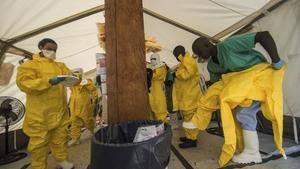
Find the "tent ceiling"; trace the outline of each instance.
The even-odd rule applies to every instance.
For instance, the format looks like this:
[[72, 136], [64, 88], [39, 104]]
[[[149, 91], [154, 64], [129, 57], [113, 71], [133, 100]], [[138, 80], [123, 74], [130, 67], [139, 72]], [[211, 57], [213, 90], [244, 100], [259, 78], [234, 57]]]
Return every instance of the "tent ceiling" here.
[[81, 67], [86, 71], [90, 70], [96, 67], [95, 58], [95, 53], [103, 52], [100, 48], [98, 43], [96, 22], [104, 22], [103, 13], [98, 13], [85, 18], [65, 25], [64, 25], [52, 30], [43, 33], [35, 36], [26, 40], [20, 42], [15, 45], [21, 47], [29, 51], [33, 51], [35, 53], [39, 51], [37, 44], [39, 40], [46, 37], [54, 39], [58, 43], [58, 47], [57, 56], [58, 60], [63, 62], [67, 64], [70, 68]]
[[0, 11], [1, 11], [0, 20], [1, 25], [0, 32], [0, 36], [2, 40], [6, 40], [17, 36], [46, 25], [70, 16], [100, 5], [105, 2], [102, 0], [65, 0], [61, 1], [53, 0], [41, 0], [43, 1], [35, 0], [25, 0], [27, 1], [19, 0], [13, 0], [15, 1], [7, 0], [1, 0]]
[[[148, 9], [163, 16], [179, 23], [189, 28], [196, 30], [209, 36], [213, 36], [222, 31], [263, 7], [263, 6], [271, 0], [258, 0], [254, 1], [240, 0], [191, 0], [187, 1], [183, 0], [166, 0], [162, 1], [154, 0], [143, 0], [144, 8]], [[62, 1], [50, 0], [36, 1], [38, 0], [28, 0], [24, 1], [20, 0], [13, 1], [9, 0], [2, 0], [0, 8], [0, 20], [1, 24], [0, 33], [1, 40], [8, 40], [57, 21], [98, 6], [103, 5], [104, 0], [66, 0]], [[101, 51], [97, 45], [97, 31], [94, 23], [104, 21], [102, 14], [95, 14], [89, 17], [73, 22], [38, 35], [15, 44], [15, 46], [33, 52], [38, 52], [36, 45], [39, 40], [45, 37], [49, 37], [58, 41], [59, 45], [59, 49], [58, 56], [59, 60], [66, 62], [70, 67], [83, 67], [87, 70], [91, 70], [95, 67], [94, 60], [94, 54]], [[171, 34], [177, 36], [176, 34], [170, 33], [172, 29], [165, 29], [166, 23], [160, 22], [160, 25], [155, 25], [147, 26], [147, 23], [153, 22], [151, 16], [145, 17], [145, 29], [146, 34], [151, 35], [157, 34], [156, 36], [157, 40], [163, 33], [167, 36]], [[181, 33], [177, 39], [164, 48], [169, 50], [162, 52], [169, 55], [172, 48], [171, 44], [178, 45], [181, 41], [188, 46], [195, 37], [194, 35], [188, 35], [185, 41], [183, 35], [188, 33]], [[83, 57], [86, 62], [88, 57], [88, 63], [82, 63]], [[161, 42], [167, 44], [167, 41]]]
[[190, 1], [182, 0], [144, 0], [144, 7], [149, 9], [166, 17], [176, 21], [192, 28], [199, 31], [212, 36], [220, 32], [249, 15], [253, 13], [264, 6], [269, 0], [254, 0], [256, 1], [242, 0], [237, 1], [235, 0], [188, 0]]

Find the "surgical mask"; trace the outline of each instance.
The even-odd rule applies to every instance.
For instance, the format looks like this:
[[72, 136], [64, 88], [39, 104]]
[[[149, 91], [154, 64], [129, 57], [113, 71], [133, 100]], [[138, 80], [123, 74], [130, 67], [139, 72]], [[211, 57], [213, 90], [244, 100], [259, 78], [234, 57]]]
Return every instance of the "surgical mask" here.
[[157, 64], [157, 63], [156, 59], [151, 59], [151, 66], [156, 66]]
[[150, 58], [151, 66], [154, 67], [159, 66], [161, 62], [160, 63], [160, 58], [159, 54], [155, 53], [153, 54], [152, 54]]
[[50, 59], [51, 59], [55, 60], [56, 58], [56, 52], [51, 50], [41, 50], [44, 56]]

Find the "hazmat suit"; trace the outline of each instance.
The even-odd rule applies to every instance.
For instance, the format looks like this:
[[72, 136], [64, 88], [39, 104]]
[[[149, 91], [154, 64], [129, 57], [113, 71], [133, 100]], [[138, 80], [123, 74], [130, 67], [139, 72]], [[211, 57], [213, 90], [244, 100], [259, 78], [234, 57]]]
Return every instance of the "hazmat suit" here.
[[[71, 128], [71, 132], [70, 134], [73, 141], [78, 141], [80, 137], [80, 132], [82, 127], [86, 127], [91, 133], [93, 133], [94, 127], [94, 123], [93, 112], [96, 101], [98, 97], [98, 94], [97, 89], [93, 83], [92, 80], [88, 79], [83, 79], [80, 83], [72, 87], [71, 88], [70, 105], [71, 119], [72, 123]], [[83, 71], [79, 73], [82, 75]]]
[[55, 160], [59, 161], [63, 161], [67, 160], [68, 156], [66, 143], [67, 139], [67, 129], [69, 117], [66, 96], [65, 87], [61, 84], [51, 85], [49, 80], [58, 75], [66, 75], [71, 73], [70, 71], [63, 63], [57, 62], [52, 59], [46, 57], [42, 57], [38, 55], [34, 55], [32, 60], [30, 60], [20, 65], [17, 72], [16, 83], [20, 90], [26, 93], [26, 110], [25, 119], [23, 125], [23, 131], [29, 138], [28, 150], [31, 154], [32, 162], [32, 169], [46, 169], [47, 160], [47, 156], [49, 152], [49, 146]]
[[[191, 55], [187, 52], [186, 52], [184, 57], [179, 57], [181, 62], [180, 63], [175, 73], [175, 82], [174, 84], [175, 88], [174, 90], [176, 94], [176, 101], [178, 104], [178, 108], [183, 114], [184, 121], [190, 121], [194, 114], [196, 113], [197, 109], [197, 104], [201, 97], [201, 93], [200, 88], [198, 83], [199, 81], [199, 74], [197, 64], [195, 59], [191, 57]], [[184, 128], [186, 138], [193, 141], [197, 140], [198, 133], [198, 129], [190, 129]], [[180, 148], [188, 148], [184, 146]]]
[[[224, 81], [223, 77], [228, 76], [226, 73], [244, 71], [248, 69], [252, 70], [253, 67], [261, 63], [267, 63], [267, 61], [263, 54], [254, 49], [255, 45], [258, 43], [267, 51], [272, 61], [272, 67], [275, 71], [281, 69], [284, 65], [284, 61], [280, 59], [275, 42], [271, 35], [268, 31], [263, 31], [261, 32], [252, 32], [244, 34], [241, 34], [229, 37], [222, 41], [216, 44], [211, 43], [206, 37], [200, 37], [194, 41], [192, 46], [193, 52], [199, 56], [200, 60], [204, 59], [204, 60], [208, 59], [207, 68], [210, 74], [210, 83], [218, 82], [219, 80]], [[264, 105], [258, 100], [248, 98], [250, 102], [245, 106], [239, 105], [233, 109], [236, 121], [241, 125], [244, 139], [245, 149], [238, 154], [234, 156], [233, 161], [239, 163], [260, 163], [262, 160], [259, 150], [259, 143], [256, 128], [257, 123], [256, 114]], [[246, 77], [238, 79], [241, 80], [237, 82], [235, 78], [230, 78], [231, 80], [236, 82], [239, 84], [243, 84], [248, 88], [252, 87], [248, 85], [258, 85], [255, 83], [249, 82]], [[208, 99], [211, 101], [210, 106], [219, 101], [217, 96], [214, 101], [213, 98]], [[232, 94], [225, 97], [232, 97], [235, 90], [234, 86], [228, 94]], [[221, 88], [228, 89], [231, 88], [224, 84]], [[220, 97], [223, 99], [223, 89], [221, 89]], [[184, 124], [187, 126], [194, 127], [191, 123]], [[201, 110], [203, 111], [207, 111], [208, 106]], [[224, 130], [230, 126], [223, 125]], [[224, 111], [221, 111], [221, 115], [223, 116]], [[248, 81], [248, 83], [241, 82], [242, 81]], [[272, 89], [273, 89], [273, 86], [268, 86]], [[219, 89], [214, 86], [216, 90]], [[210, 91], [214, 91], [211, 88]], [[210, 96], [204, 96], [207, 98]], [[273, 85], [278, 85], [270, 83]]]
[[166, 97], [164, 91], [164, 84], [167, 73], [167, 70], [166, 65], [160, 62], [160, 58], [158, 54], [155, 53], [151, 55], [151, 65], [153, 72], [150, 89], [149, 98], [151, 110], [150, 119], [160, 120], [164, 122], [167, 122], [167, 117], [168, 113], [167, 108]]
[[230, 73], [222, 75], [222, 79], [209, 87], [207, 93], [200, 100], [197, 112], [191, 120], [193, 124], [197, 126], [198, 129], [202, 130], [206, 129], [211, 119], [212, 112], [218, 109], [221, 109], [221, 118], [223, 126], [224, 136], [225, 141], [222, 150], [219, 160], [219, 165], [224, 167], [233, 156], [237, 145], [241, 153], [244, 147], [243, 143], [244, 143], [243, 136], [241, 128], [234, 114], [234, 109], [238, 107], [248, 107], [252, 105], [254, 101], [261, 102], [261, 109], [265, 117], [272, 122], [274, 140], [278, 150], [285, 158], [285, 154], [282, 145], [283, 118], [282, 83], [285, 70], [285, 66], [279, 70], [274, 70], [270, 64], [266, 63], [260, 63], [246, 70], [239, 72]]

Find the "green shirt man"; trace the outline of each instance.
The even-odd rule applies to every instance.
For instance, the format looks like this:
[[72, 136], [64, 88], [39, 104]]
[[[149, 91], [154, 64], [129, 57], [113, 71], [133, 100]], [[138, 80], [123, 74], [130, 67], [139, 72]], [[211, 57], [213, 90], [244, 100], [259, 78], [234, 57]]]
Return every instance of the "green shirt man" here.
[[257, 42], [261, 44], [269, 54], [272, 60], [273, 66], [276, 69], [280, 69], [284, 63], [279, 57], [275, 43], [269, 32], [265, 31], [266, 32], [255, 32], [233, 36], [228, 38], [223, 41], [216, 44], [212, 44], [207, 38], [201, 37], [195, 40], [192, 47], [194, 53], [198, 55], [200, 59], [208, 60], [208, 64], [207, 67], [210, 74], [210, 82], [213, 83], [221, 79], [221, 75], [226, 73], [233, 72], [241, 71], [249, 68], [255, 65], [263, 62], [267, 62], [264, 56], [259, 52], [254, 49], [255, 45]]

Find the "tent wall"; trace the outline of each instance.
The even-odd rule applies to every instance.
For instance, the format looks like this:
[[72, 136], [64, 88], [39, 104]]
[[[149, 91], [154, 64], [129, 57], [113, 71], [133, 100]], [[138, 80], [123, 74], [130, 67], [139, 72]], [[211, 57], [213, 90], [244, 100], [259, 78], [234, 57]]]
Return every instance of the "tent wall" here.
[[[10, 63], [14, 65], [15, 65], [13, 75], [10, 80], [9, 84], [5, 86], [0, 86], [0, 96], [9, 96], [14, 97], [18, 99], [25, 105], [25, 101], [26, 97], [24, 93], [20, 91], [18, 87], [16, 85], [16, 80], [17, 68], [19, 64], [18, 61], [22, 59], [22, 57], [8, 54], [5, 60], [3, 61], [6, 63]], [[22, 128], [23, 120], [20, 120], [19, 122], [14, 125], [10, 126], [9, 130], [11, 131]], [[0, 133], [3, 133], [4, 131], [4, 127], [0, 127]]]
[[300, 50], [299, 46], [300, 34], [300, 0], [290, 0], [279, 7], [273, 11], [263, 18], [254, 23], [254, 31], [261, 31], [268, 30], [272, 35], [277, 45], [280, 56], [287, 64], [287, 71], [284, 78], [284, 113], [287, 115], [300, 117], [300, 106], [299, 102], [300, 90], [299, 86], [300, 80], [300, 70], [299, 66], [300, 62]]

